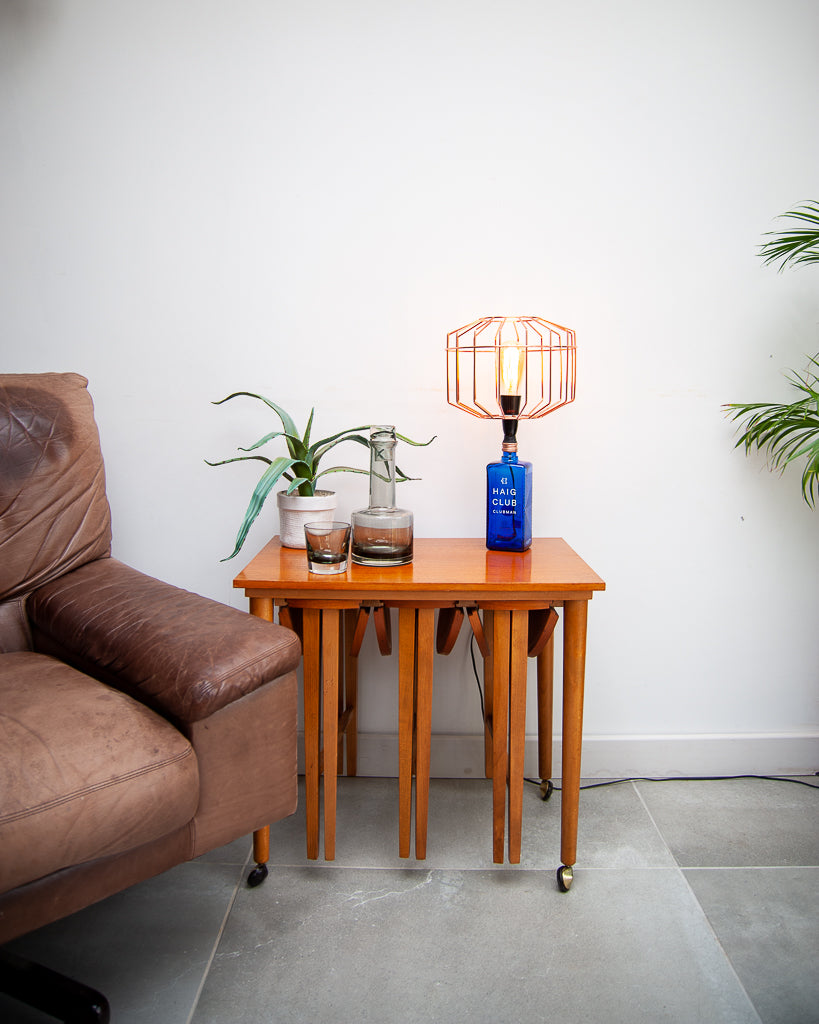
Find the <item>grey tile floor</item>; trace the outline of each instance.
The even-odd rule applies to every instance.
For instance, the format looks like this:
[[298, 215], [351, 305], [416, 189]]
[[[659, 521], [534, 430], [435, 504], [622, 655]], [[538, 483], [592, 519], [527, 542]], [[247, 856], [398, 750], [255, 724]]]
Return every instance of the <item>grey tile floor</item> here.
[[[491, 859], [491, 788], [485, 781], [432, 780], [428, 856], [422, 862], [397, 857], [397, 779], [340, 779], [337, 857], [332, 863], [306, 861], [302, 811], [272, 829], [270, 878], [257, 890], [245, 887], [250, 842], [244, 839], [16, 941], [10, 947], [103, 990], [111, 1003], [113, 1024], [233, 1024], [389, 1022], [620, 1024], [819, 1024], [819, 794], [796, 784], [759, 780], [635, 783], [583, 790], [574, 886], [567, 895], [557, 891], [554, 872], [559, 863], [559, 792], [544, 804], [535, 786], [525, 787], [523, 860], [519, 866], [494, 866]], [[47, 1019], [0, 998], [0, 1021], [33, 1024]]]

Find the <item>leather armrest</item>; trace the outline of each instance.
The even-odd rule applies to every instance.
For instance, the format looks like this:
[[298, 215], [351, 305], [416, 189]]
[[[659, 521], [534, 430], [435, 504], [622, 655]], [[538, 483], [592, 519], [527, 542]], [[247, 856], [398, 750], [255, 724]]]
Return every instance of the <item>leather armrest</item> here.
[[127, 693], [165, 715], [185, 724], [200, 720], [298, 666], [301, 650], [294, 632], [219, 603], [151, 578], [110, 557], [92, 562], [41, 587], [27, 597], [27, 612], [36, 649], [60, 657], [75, 667]]

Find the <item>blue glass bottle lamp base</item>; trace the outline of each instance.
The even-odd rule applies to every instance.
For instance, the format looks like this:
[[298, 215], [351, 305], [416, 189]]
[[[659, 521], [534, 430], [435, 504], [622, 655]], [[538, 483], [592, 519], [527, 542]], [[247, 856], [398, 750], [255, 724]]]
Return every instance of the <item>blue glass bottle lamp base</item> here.
[[532, 463], [519, 461], [516, 452], [504, 451], [501, 460], [487, 465], [486, 545], [489, 550], [510, 551], [525, 551], [531, 546], [532, 536]]

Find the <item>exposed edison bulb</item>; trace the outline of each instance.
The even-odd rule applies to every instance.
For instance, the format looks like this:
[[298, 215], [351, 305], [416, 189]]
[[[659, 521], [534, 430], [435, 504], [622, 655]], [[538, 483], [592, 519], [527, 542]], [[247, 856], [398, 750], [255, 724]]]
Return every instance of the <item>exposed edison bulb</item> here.
[[499, 371], [499, 395], [518, 396], [522, 395], [522, 386], [525, 355], [525, 349], [519, 345], [511, 344], [503, 344], [498, 348]]

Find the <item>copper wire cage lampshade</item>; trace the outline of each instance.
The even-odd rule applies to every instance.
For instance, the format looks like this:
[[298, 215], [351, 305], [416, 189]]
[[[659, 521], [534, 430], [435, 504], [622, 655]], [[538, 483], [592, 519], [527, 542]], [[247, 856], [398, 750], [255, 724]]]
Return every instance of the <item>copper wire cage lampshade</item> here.
[[[574, 331], [537, 317], [495, 317], [483, 318], [447, 333], [447, 402], [476, 417], [491, 419], [532, 419], [542, 417], [574, 400], [576, 383], [576, 340]], [[520, 397], [520, 402], [505, 402], [505, 396]]]

